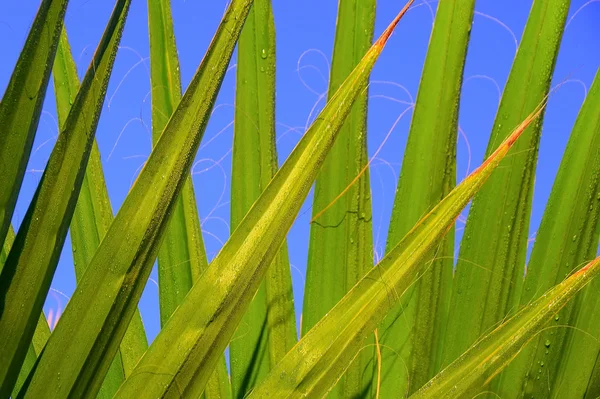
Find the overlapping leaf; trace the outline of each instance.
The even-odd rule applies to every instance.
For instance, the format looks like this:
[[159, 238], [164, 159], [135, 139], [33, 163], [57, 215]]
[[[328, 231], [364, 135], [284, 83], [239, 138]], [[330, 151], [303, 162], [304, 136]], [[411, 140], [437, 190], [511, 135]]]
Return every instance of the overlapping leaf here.
[[[158, 255], [158, 276], [160, 315], [161, 325], [164, 325], [176, 308], [181, 302], [193, 284], [208, 266], [196, 203], [195, 195], [191, 176], [188, 176], [174, 207], [173, 214], [165, 232], [165, 237]], [[181, 80], [170, 4], [170, 0], [148, 0], [148, 12], [150, 40], [150, 57], [152, 105], [152, 120], [153, 142], [155, 145], [181, 99]], [[205, 395], [207, 399], [230, 397], [231, 391], [224, 357], [212, 378]]]
[[[533, 184], [542, 122], [541, 118], [535, 125], [531, 126], [498, 171], [482, 191], [474, 198], [465, 229], [456, 267], [443, 352], [443, 365], [447, 365], [472, 345], [482, 333], [504, 318], [511, 309], [516, 310], [523, 277], [528, 237]], [[548, 92], [570, 2], [563, 0], [535, 0], [502, 99], [486, 152], [491, 152], [517, 122], [527, 115], [544, 99]]]
[[[113, 220], [113, 216], [97, 144], [94, 140], [90, 153], [89, 160], [71, 223], [70, 230], [76, 279], [80, 280], [92, 259], [95, 252]], [[120, 350], [115, 357], [98, 397], [103, 398], [111, 398], [123, 381], [129, 374], [148, 346], [140, 314], [137, 311], [121, 344]], [[64, 28], [60, 40], [53, 71], [58, 121], [60, 126], [63, 126], [68, 116], [71, 106], [75, 101], [79, 86], [76, 68]]]
[[402, 297], [406, 290], [419, 279], [431, 264], [425, 262], [433, 249], [450, 229], [462, 210], [505, 157], [521, 134], [540, 114], [539, 109], [524, 121], [499, 147], [486, 161], [413, 227], [399, 244], [387, 254], [385, 258], [351, 289], [347, 295], [312, 329], [301, 340], [284, 358], [265, 380], [249, 397], [253, 398], [276, 397], [323, 397], [331, 390], [362, 348], [365, 337], [370, 334]]
[[287, 160], [241, 222], [217, 257], [212, 262], [156, 339], [138, 365], [134, 373], [123, 385], [116, 397], [125, 398], [135, 395], [154, 397], [166, 397], [171, 395], [198, 396], [204, 389], [207, 380], [218, 359], [218, 355], [224, 350], [261, 282], [269, 266], [277, 254], [320, 168], [356, 98], [365, 89], [370, 71], [397, 23], [406, 10], [406, 7], [367, 54], [329, 102]]
[[[17, 397], [17, 395], [34, 365], [50, 334], [48, 323], [43, 312], [42, 312], [37, 323], [33, 338], [26, 355], [16, 382], [12, 391], [13, 397]], [[9, 226], [8, 234], [5, 239], [4, 244], [0, 252], [0, 272], [16, 236], [15, 235], [12, 226]]]
[[129, 4], [129, 0], [123, 0], [118, 2], [67, 119], [60, 134], [38, 187], [6, 260], [0, 279], [0, 358], [4, 360], [0, 364], [1, 394], [10, 392], [24, 360], [54, 274], [75, 206], [86, 168], [105, 94]]
[[[237, 78], [231, 187], [231, 231], [235, 229], [272, 178], [278, 167], [275, 141], [275, 29], [270, 0], [255, 0], [239, 40], [237, 70]], [[234, 397], [242, 397], [267, 374], [270, 370], [297, 341], [297, 336], [290, 271], [286, 244], [284, 243], [280, 251], [268, 269], [264, 280], [251, 303], [230, 343], [231, 377]]]
[[[41, 4], [6, 90], [0, 103], [0, 245], [4, 242], [29, 158], [40, 116], [62, 26], [68, 0], [44, 0]], [[0, 366], [0, 379], [4, 380], [4, 368]], [[7, 393], [7, 389], [3, 382], [1, 393]], [[8, 358], [3, 358], [5, 366], [9, 364]]]
[[204, 60], [160, 138], [140, 175], [97, 251], [71, 300], [46, 346], [25, 397], [37, 398], [41, 396], [66, 397], [94, 396], [98, 391], [132, 317], [155, 259], [175, 201], [183, 186], [201, 139], [239, 33], [252, 2], [248, 0], [234, 0], [228, 8]]
[[[600, 273], [600, 258], [597, 258], [560, 284], [551, 289], [534, 302], [524, 308], [479, 341], [411, 397], [411, 399], [448, 398], [460, 398], [477, 396], [480, 386], [489, 382], [488, 374], [495, 375], [512, 360], [529, 341], [536, 336], [575, 295]], [[544, 363], [539, 363], [534, 378], [540, 381], [544, 368]]]
[[[302, 335], [310, 330], [346, 293], [349, 289], [373, 267], [373, 244], [370, 176], [368, 170], [363, 170], [368, 163], [366, 122], [368, 90], [364, 91], [356, 101], [316, 180], [313, 204], [313, 220], [311, 228], [302, 320]], [[341, 0], [338, 6], [338, 15], [329, 86], [329, 99], [336, 91], [369, 49], [373, 38], [376, 2], [372, 0]], [[374, 373], [374, 350], [365, 350], [340, 382], [337, 390], [331, 393], [331, 397], [354, 397], [368, 394]], [[372, 336], [370, 344], [375, 343]]]
[[[167, 228], [162, 246], [158, 256], [159, 290], [161, 325], [165, 324], [175, 309], [181, 302], [197, 278], [208, 267], [191, 177], [188, 177], [174, 208], [172, 217]], [[153, 142], [155, 145], [181, 99], [181, 85], [178, 59], [169, 0], [148, 0], [148, 7], [150, 42], [150, 64], [152, 88], [152, 120]]]
[[[574, 127], [538, 232], [528, 267], [520, 302], [522, 306], [536, 299], [540, 293], [559, 283], [578, 266], [594, 258], [598, 249], [600, 214], [598, 196], [600, 192], [600, 76], [598, 76], [589, 93]], [[548, 395], [550, 391], [561, 396], [583, 397], [598, 354], [598, 344], [579, 331], [585, 331], [597, 335], [599, 325], [596, 317], [598, 304], [598, 282], [592, 282], [582, 295], [558, 313], [553, 325], [557, 326], [572, 325], [577, 329], [555, 328], [542, 332], [528, 345], [503, 374], [497, 393], [503, 396], [511, 396], [520, 392], [535, 396]], [[542, 361], [545, 365], [541, 379], [537, 372]]]
[[[388, 249], [393, 248], [420, 218], [449, 193], [456, 183], [456, 143], [458, 131], [458, 114], [463, 72], [474, 11], [475, 1], [451, 0], [439, 2], [427, 56], [425, 63], [395, 200], [388, 238]], [[382, 352], [381, 396], [387, 397], [399, 392], [413, 392], [431, 378], [439, 369], [441, 361], [441, 352], [451, 291], [454, 247], [454, 233], [452, 229], [430, 257], [437, 259], [406, 294], [409, 299], [406, 306], [397, 305], [380, 329]]]

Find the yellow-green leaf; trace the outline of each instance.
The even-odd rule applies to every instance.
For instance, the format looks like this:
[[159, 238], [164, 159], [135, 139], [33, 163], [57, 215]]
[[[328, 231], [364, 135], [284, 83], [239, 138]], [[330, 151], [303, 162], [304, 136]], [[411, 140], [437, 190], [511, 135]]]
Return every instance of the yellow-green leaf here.
[[277, 254], [320, 168], [356, 98], [366, 87], [370, 71], [405, 9], [379, 39], [328, 103], [292, 153], [233, 233], [228, 241], [155, 340], [134, 371], [133, 375], [125, 382], [117, 394], [117, 398], [128, 398], [132, 396], [165, 397], [178, 395], [196, 397], [203, 392], [207, 379], [215, 366], [219, 356], [228, 344], [244, 313], [257, 290], [269, 266]]
[[[527, 343], [538, 334], [573, 297], [595, 277], [600, 273], [600, 256], [567, 279], [518, 312], [508, 320], [483, 337], [467, 351], [413, 395], [410, 399], [430, 399], [474, 397], [490, 380], [489, 374], [495, 375], [512, 360]], [[537, 365], [534, 379], [542, 380], [545, 365], [542, 361]]]
[[433, 264], [426, 259], [451, 228], [459, 214], [496, 168], [526, 128], [540, 114], [538, 110], [522, 123], [477, 170], [470, 175], [412, 228], [402, 240], [386, 255], [382, 261], [357, 283], [327, 315], [318, 322], [282, 360], [259, 387], [251, 393], [250, 398], [285, 397], [323, 397], [332, 389], [363, 347], [362, 342], [386, 316], [398, 301], [406, 302], [403, 296], [409, 288]]

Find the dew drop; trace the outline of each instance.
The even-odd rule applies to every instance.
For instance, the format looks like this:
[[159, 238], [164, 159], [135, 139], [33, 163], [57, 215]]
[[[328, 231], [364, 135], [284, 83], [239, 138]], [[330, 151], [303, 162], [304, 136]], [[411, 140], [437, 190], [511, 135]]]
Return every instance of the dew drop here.
[[266, 49], [263, 48], [261, 52], [261, 58], [266, 59], [267, 57], [267, 53]]
[[550, 340], [546, 340], [545, 345], [548, 349], [549, 348], [551, 344]]

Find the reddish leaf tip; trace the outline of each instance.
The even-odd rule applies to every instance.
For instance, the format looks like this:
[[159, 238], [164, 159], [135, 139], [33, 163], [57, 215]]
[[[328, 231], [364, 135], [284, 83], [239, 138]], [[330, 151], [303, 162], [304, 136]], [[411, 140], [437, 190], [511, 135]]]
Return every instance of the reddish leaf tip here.
[[374, 47], [383, 48], [399, 22], [409, 9], [414, 2], [414, 0], [410, 0], [403, 8], [378, 39], [374, 44]]

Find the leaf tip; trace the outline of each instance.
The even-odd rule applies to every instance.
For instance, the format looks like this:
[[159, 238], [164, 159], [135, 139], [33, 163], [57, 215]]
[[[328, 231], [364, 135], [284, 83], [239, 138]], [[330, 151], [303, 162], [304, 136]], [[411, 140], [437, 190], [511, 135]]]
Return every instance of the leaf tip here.
[[395, 29], [399, 22], [409, 9], [415, 0], [409, 0], [407, 4], [403, 8], [382, 34], [374, 44], [374, 48], [382, 49]]

